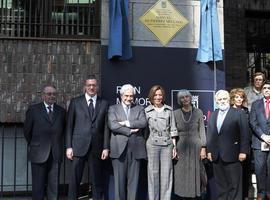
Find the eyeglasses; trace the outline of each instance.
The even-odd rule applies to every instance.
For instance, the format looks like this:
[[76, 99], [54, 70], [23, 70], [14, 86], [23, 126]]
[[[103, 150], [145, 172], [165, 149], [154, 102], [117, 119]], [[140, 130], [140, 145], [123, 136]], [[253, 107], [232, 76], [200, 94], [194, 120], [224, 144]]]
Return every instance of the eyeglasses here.
[[48, 93], [44, 93], [45, 95], [50, 96], [54, 96], [58, 93], [52, 92], [46, 92]]
[[84, 86], [88, 87], [97, 87], [97, 85], [95, 84], [88, 84]]

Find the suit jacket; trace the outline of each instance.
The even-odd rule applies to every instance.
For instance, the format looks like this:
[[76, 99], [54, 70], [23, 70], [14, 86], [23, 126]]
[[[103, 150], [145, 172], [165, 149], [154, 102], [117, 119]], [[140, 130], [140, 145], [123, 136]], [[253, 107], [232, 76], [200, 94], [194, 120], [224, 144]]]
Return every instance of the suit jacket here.
[[[111, 135], [110, 146], [111, 147], [110, 156], [112, 158], [119, 158], [124, 151], [128, 144], [132, 150], [135, 159], [139, 159], [146, 158], [146, 153], [144, 133], [144, 129], [147, 125], [147, 121], [143, 107], [138, 105], [132, 105], [130, 109], [129, 119], [130, 127], [126, 127], [119, 124], [118, 122], [126, 120], [126, 115], [124, 110], [122, 104], [118, 104], [110, 106], [108, 114], [108, 125], [111, 131]], [[131, 129], [141, 129], [135, 133], [130, 133]]]
[[252, 103], [250, 114], [250, 124], [253, 132], [252, 139], [252, 148], [257, 149], [261, 149], [261, 142], [263, 141], [261, 138], [262, 134], [270, 135], [270, 118], [266, 119], [265, 112], [264, 101], [263, 97], [262, 99], [257, 100]]
[[219, 110], [215, 110], [212, 114], [208, 123], [207, 132], [207, 148], [208, 152], [212, 154], [213, 161], [217, 160], [219, 156], [223, 161], [228, 162], [238, 162], [239, 153], [243, 153], [248, 154], [249, 152], [249, 137], [248, 122], [247, 117], [245, 113], [242, 109], [238, 109], [231, 107], [228, 111], [226, 116], [220, 129], [220, 131], [218, 134], [217, 125], [217, 118]]
[[91, 119], [88, 109], [88, 105], [86, 101], [85, 95], [84, 95], [71, 99], [68, 111], [66, 133], [66, 148], [73, 148], [73, 152], [74, 156], [84, 156], [88, 151], [90, 147], [92, 151], [96, 153], [100, 155], [103, 149], [109, 149], [109, 130], [107, 126], [107, 120], [108, 102], [98, 96], [97, 99], [94, 111], [93, 117]]
[[41, 163], [45, 162], [48, 158], [52, 150], [53, 157], [55, 161], [61, 162], [63, 155], [63, 143], [65, 123], [65, 109], [61, 107], [54, 103], [53, 112], [53, 119], [51, 122], [49, 119], [46, 108], [43, 102], [33, 105], [29, 107], [26, 113], [26, 119], [24, 125], [24, 135], [28, 143], [29, 147], [29, 158], [31, 162], [37, 163]]

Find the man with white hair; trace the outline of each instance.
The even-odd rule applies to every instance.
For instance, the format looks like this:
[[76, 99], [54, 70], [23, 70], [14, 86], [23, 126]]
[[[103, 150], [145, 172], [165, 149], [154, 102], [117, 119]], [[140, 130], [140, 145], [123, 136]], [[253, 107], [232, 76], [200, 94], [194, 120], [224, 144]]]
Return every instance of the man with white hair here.
[[241, 162], [245, 160], [249, 150], [248, 123], [246, 115], [241, 109], [230, 107], [230, 100], [229, 93], [224, 90], [218, 90], [215, 96], [215, 99], [218, 109], [213, 112], [208, 123], [207, 132], [207, 141], [208, 159], [213, 162], [213, 168], [216, 185], [217, 200], [242, 200], [242, 169]]
[[[126, 84], [121, 87], [120, 93], [121, 97], [121, 102], [122, 103], [110, 106], [108, 113], [108, 125], [111, 131], [110, 150], [111, 150], [110, 155], [112, 162], [114, 174], [115, 190], [115, 199], [120, 200], [135, 200], [137, 192], [138, 185], [140, 164], [140, 160], [146, 158], [145, 140], [143, 136], [143, 130], [147, 124], [144, 108], [141, 106], [133, 104], [133, 100], [135, 92], [135, 90], [132, 85]], [[127, 186], [127, 192], [125, 191]]]

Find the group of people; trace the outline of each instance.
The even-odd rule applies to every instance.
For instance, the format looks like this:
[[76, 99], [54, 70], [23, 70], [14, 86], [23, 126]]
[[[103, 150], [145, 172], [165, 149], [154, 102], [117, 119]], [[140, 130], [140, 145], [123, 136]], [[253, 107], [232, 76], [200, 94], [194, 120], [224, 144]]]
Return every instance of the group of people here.
[[270, 114], [269, 110], [270, 96], [270, 81], [265, 79], [264, 73], [258, 72], [253, 75], [253, 84], [245, 88], [235, 88], [228, 92], [224, 90], [217, 91], [215, 97], [217, 108], [212, 114], [208, 122], [207, 131], [207, 157], [213, 164], [213, 169], [216, 186], [216, 199], [248, 199], [248, 195], [251, 175], [251, 166], [254, 162], [254, 171], [256, 176], [257, 190], [257, 200], [270, 200], [270, 155], [269, 151], [270, 143]]
[[[52, 86], [44, 86], [42, 93], [43, 102], [31, 106], [27, 109], [24, 131], [29, 147], [29, 157], [32, 169], [32, 196], [34, 200], [43, 200], [46, 195], [49, 200], [58, 199], [59, 178], [64, 138], [66, 139], [66, 156], [70, 161], [68, 200], [76, 200], [79, 195], [79, 189], [85, 163], [89, 166], [89, 176], [92, 187], [92, 196], [94, 200], [104, 199], [104, 160], [110, 157], [113, 169], [114, 179], [114, 190], [115, 200], [135, 200], [138, 196], [138, 186], [142, 159], [147, 159], [148, 200], [193, 199], [200, 198], [206, 191], [206, 175], [203, 160], [207, 159], [212, 162], [216, 186], [216, 199], [221, 200], [241, 199], [246, 196], [246, 188], [242, 181], [249, 172], [248, 168], [249, 164], [250, 140], [252, 131], [252, 146], [254, 154], [255, 172], [257, 177], [258, 199], [270, 198], [270, 156], [269, 152], [270, 136], [269, 106], [268, 110], [263, 104], [269, 105], [270, 93], [270, 82], [264, 80], [264, 74], [258, 74], [254, 78], [262, 78], [259, 89], [255, 83], [247, 93], [241, 88], [233, 89], [230, 93], [224, 90], [219, 90], [215, 96], [217, 108], [212, 114], [208, 122], [206, 134], [204, 118], [202, 111], [192, 105], [192, 95], [187, 89], [180, 90], [177, 95], [179, 109], [173, 110], [170, 106], [165, 104], [165, 92], [161, 85], [155, 85], [150, 89], [148, 97], [151, 104], [145, 108], [133, 103], [135, 92], [134, 86], [127, 84], [123, 85], [120, 91], [121, 103], [109, 106], [108, 102], [97, 95], [98, 91], [97, 79], [93, 76], [87, 77], [84, 84], [84, 94], [71, 100], [67, 112], [55, 103], [56, 88]], [[246, 107], [250, 96], [252, 100], [258, 99], [252, 104], [250, 113]], [[250, 131], [248, 120], [252, 126]], [[242, 166], [244, 170], [242, 177]]]

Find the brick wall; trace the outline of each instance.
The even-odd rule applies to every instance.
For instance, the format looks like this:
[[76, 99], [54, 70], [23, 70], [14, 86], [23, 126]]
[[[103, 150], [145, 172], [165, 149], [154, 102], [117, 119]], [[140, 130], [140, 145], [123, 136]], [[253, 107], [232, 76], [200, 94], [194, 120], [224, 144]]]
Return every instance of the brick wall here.
[[91, 41], [55, 41], [33, 40], [0, 40], [0, 122], [24, 122], [25, 112], [29, 104], [40, 102], [41, 91], [42, 87], [47, 84], [51, 84], [55, 85], [58, 91], [57, 102], [65, 108], [70, 98], [81, 93], [83, 81], [86, 75], [91, 74], [95, 74], [99, 79], [100, 75], [100, 46], [99, 42]]

